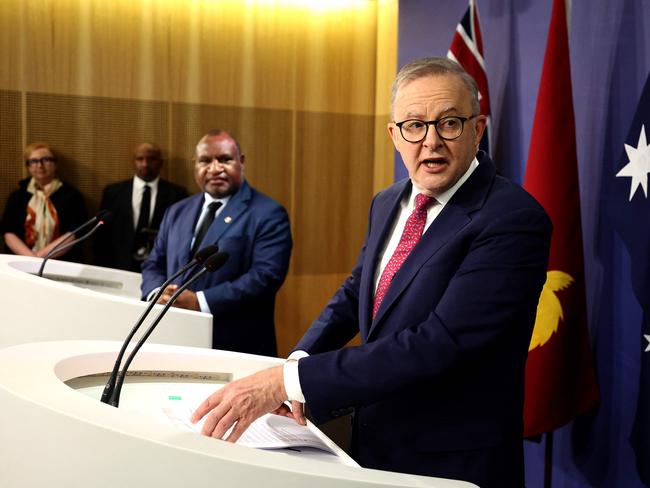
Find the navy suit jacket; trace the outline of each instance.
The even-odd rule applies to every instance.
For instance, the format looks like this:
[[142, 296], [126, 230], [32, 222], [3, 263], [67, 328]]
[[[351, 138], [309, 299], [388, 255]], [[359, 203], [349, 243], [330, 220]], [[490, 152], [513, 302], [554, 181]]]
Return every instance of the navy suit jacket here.
[[[102, 266], [140, 272], [140, 263], [135, 262], [133, 258], [133, 251], [135, 235], [135, 224], [133, 218], [132, 198], [133, 186], [133, 178], [105, 186], [99, 209], [112, 211], [113, 217], [98, 232], [95, 238], [95, 264]], [[169, 182], [161, 178], [158, 183], [158, 190], [150, 226], [152, 230], [160, 227], [163, 216], [168, 207], [187, 196], [187, 191], [181, 186]]]
[[[229, 253], [229, 260], [216, 272], [206, 274], [189, 288], [195, 291], [202, 291], [213, 315], [213, 348], [271, 356], [277, 355], [274, 321], [275, 296], [287, 274], [292, 245], [288, 214], [282, 206], [244, 182], [215, 219], [204, 238], [202, 245], [217, 244], [220, 250]], [[204, 200], [204, 194], [200, 193], [182, 200], [167, 210], [152, 251], [142, 267], [142, 292], [145, 297], [190, 260], [190, 245]], [[179, 284], [187, 278], [187, 274], [175, 281]]]
[[[497, 175], [493, 163], [482, 153], [478, 153], [480, 164], [446, 205], [397, 272], [374, 319], [372, 309], [376, 266], [399, 210], [401, 200], [412, 190], [409, 179], [397, 183], [373, 198], [365, 243], [353, 272], [296, 347], [312, 355], [299, 361], [300, 384], [311, 411], [317, 420], [325, 420], [354, 410], [352, 449], [356, 459], [364, 467], [467, 480], [485, 487], [524, 486], [522, 448], [524, 367], [535, 318], [538, 299], [545, 280], [552, 223], [537, 202], [522, 189]], [[359, 331], [362, 346], [339, 349]]]

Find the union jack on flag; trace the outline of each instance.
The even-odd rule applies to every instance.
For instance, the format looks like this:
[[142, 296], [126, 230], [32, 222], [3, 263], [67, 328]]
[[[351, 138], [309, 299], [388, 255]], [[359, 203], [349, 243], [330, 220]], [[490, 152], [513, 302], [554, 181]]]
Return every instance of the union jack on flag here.
[[479, 147], [489, 154], [491, 146], [491, 118], [488, 85], [483, 54], [483, 48], [477, 4], [475, 0], [469, 0], [469, 6], [461, 21], [457, 26], [447, 57], [457, 62], [472, 76], [478, 85], [481, 114], [487, 116], [487, 126]]

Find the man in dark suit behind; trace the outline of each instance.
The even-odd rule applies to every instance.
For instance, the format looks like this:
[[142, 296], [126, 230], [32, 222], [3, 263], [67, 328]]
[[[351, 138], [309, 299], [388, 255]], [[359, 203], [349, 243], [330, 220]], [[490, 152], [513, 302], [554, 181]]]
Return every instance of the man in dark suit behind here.
[[136, 146], [133, 153], [134, 175], [131, 179], [110, 184], [105, 187], [99, 209], [111, 211], [114, 216], [99, 231], [95, 240], [95, 263], [101, 266], [140, 272], [142, 263], [146, 259], [167, 207], [187, 196], [185, 188], [167, 181], [159, 177], [163, 164], [162, 151], [156, 144], [145, 142]]
[[[229, 253], [229, 260], [216, 272], [206, 274], [180, 295], [174, 306], [213, 314], [213, 348], [271, 356], [277, 355], [274, 319], [275, 296], [287, 274], [292, 245], [291, 233], [287, 212], [281, 205], [248, 184], [243, 175], [245, 158], [238, 143], [229, 133], [213, 128], [197, 143], [194, 160], [195, 179], [202, 192], [187, 198], [170, 207], [164, 218], [152, 252], [143, 266], [142, 292], [145, 298], [150, 297], [166, 279], [186, 264], [197, 250], [211, 244], [217, 244], [220, 251]], [[178, 279], [165, 290], [159, 301], [165, 304], [177, 289], [179, 284], [187, 278], [187, 274]]]
[[[524, 190], [496, 174], [494, 163], [477, 148], [487, 121], [480, 113], [476, 82], [454, 62], [441, 57], [417, 60], [401, 69], [394, 84], [391, 98], [392, 120], [387, 129], [410, 175], [374, 197], [365, 242], [354, 270], [298, 344], [285, 365], [269, 369], [225, 385], [202, 403], [192, 417], [195, 422], [207, 414], [202, 433], [220, 438], [234, 425], [227, 441], [235, 442], [254, 419], [269, 411], [284, 414], [304, 423], [302, 403], [306, 400], [315, 419], [320, 422], [353, 410], [352, 455], [364, 467], [470, 481], [484, 488], [523, 487], [523, 411], [524, 369], [540, 293], [545, 282], [552, 224], [541, 206]], [[361, 346], [342, 348], [358, 332], [361, 336]], [[282, 403], [291, 399], [291, 413]]]

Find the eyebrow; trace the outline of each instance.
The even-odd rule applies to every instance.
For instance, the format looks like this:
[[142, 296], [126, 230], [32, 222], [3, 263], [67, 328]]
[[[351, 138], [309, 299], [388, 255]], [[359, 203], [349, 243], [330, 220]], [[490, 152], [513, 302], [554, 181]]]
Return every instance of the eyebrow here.
[[228, 153], [221, 153], [216, 155], [204, 154], [200, 155], [195, 159], [199, 160], [203, 158], [209, 158], [210, 160], [217, 159], [229, 158], [230, 159], [235, 159], [235, 158], [234, 154]]
[[[439, 113], [437, 119], [443, 118], [443, 117], [451, 115], [456, 115], [461, 112], [454, 107], [450, 107], [443, 110]], [[406, 113], [405, 117], [406, 119], [413, 118], [417, 118], [424, 117], [420, 111], [415, 111], [411, 110]]]

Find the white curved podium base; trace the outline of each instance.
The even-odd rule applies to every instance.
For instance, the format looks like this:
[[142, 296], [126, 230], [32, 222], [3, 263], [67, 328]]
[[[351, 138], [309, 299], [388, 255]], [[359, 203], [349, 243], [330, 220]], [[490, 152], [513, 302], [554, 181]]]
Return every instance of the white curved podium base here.
[[[346, 465], [347, 456], [339, 449], [339, 460], [330, 454], [330, 461], [294, 454], [253, 449], [201, 436], [152, 414], [156, 392], [151, 405], [142, 407], [138, 401], [129, 404], [127, 389], [122, 394], [123, 407], [116, 409], [66, 385], [65, 381], [110, 370], [120, 344], [116, 342], [88, 341], [61, 341], [18, 345], [0, 350], [0, 438], [3, 444], [0, 459], [0, 478], [3, 488], [26, 487], [213, 487], [217, 486], [240, 487], [375, 487], [379, 486], [459, 488], [475, 486], [469, 483], [365, 469]], [[279, 359], [180, 346], [146, 345], [131, 366], [133, 370], [230, 373], [234, 379], [283, 362]], [[202, 383], [187, 383], [182, 386], [193, 392], [192, 384], [205, 389]]]

